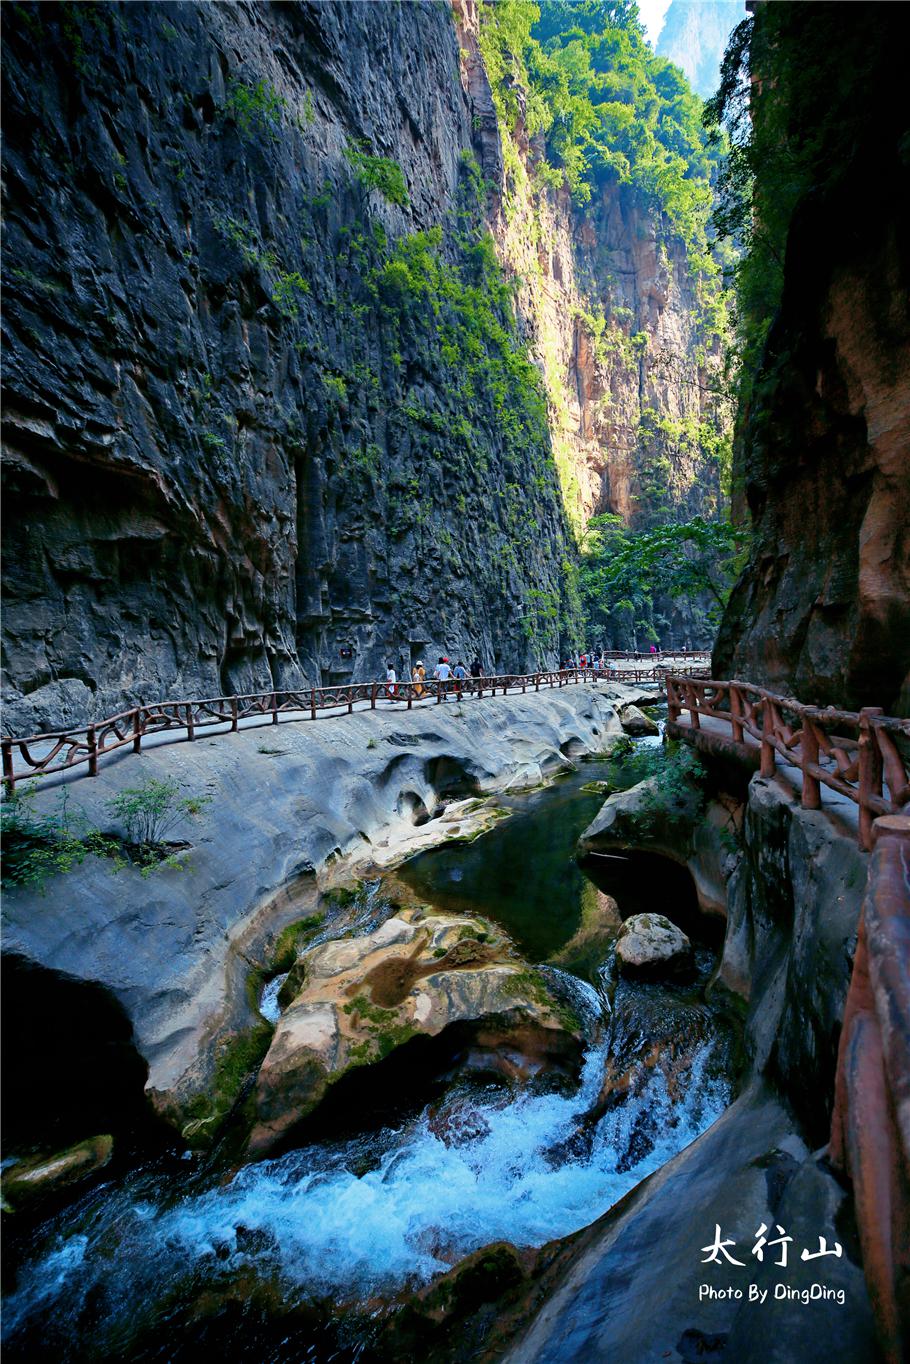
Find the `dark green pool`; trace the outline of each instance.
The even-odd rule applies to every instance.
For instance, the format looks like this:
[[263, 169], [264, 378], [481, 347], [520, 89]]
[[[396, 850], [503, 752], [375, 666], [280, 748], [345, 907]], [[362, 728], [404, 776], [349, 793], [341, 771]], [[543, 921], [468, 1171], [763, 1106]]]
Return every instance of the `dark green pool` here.
[[444, 910], [485, 913], [503, 925], [529, 960], [542, 962], [556, 953], [580, 930], [584, 898], [591, 892], [591, 881], [579, 868], [575, 859], [577, 839], [603, 803], [604, 795], [580, 790], [599, 776], [599, 763], [589, 763], [547, 788], [534, 793], [503, 798], [500, 803], [516, 813], [472, 844], [432, 850], [415, 858], [401, 868], [398, 876], [420, 896]]

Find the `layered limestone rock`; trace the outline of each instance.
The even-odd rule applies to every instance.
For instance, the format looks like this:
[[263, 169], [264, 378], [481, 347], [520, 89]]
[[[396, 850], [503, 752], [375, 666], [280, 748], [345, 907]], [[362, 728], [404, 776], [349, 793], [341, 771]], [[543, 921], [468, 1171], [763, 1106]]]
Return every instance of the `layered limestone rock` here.
[[[19, 735], [99, 717], [136, 702], [381, 677], [390, 657], [402, 675], [417, 656], [478, 652], [489, 670], [514, 671], [565, 655], [575, 608], [564, 572], [574, 552], [557, 481], [575, 522], [609, 509], [638, 524], [716, 507], [719, 470], [697, 433], [725, 425], [711, 389], [717, 346], [682, 246], [628, 186], [604, 186], [584, 216], [552, 190], [529, 194], [504, 173], [504, 150], [467, 0], [455, 24], [445, 4], [378, 4], [44, 6], [25, 2], [5, 22], [5, 499], [4, 726]], [[508, 334], [503, 357], [471, 290], [492, 291], [483, 233], [490, 227], [519, 300], [497, 303]], [[533, 368], [520, 365], [523, 340], [544, 376], [548, 402], [540, 400]], [[678, 643], [692, 632], [675, 616]]]
[[257, 1120], [248, 1144], [252, 1154], [265, 1154], [321, 1101], [328, 1088], [353, 1068], [381, 1061], [417, 1036], [433, 1037], [455, 1024], [473, 1024], [470, 1065], [522, 1080], [548, 1065], [564, 1066], [579, 1058], [578, 1039], [566, 1014], [549, 994], [541, 978], [515, 957], [502, 935], [483, 919], [448, 915], [413, 908], [389, 918], [372, 934], [329, 942], [306, 951], [298, 964], [305, 982], [281, 1017], [256, 1082], [255, 1108]]
[[[467, 293], [456, 298], [455, 354], [426, 297], [437, 257], [447, 282], [472, 286], [476, 259], [463, 245], [472, 182], [472, 105], [459, 81], [459, 47], [449, 8], [433, 4], [40, 6], [26, 3], [5, 24], [5, 657], [8, 730], [25, 734], [170, 696], [205, 696], [383, 675], [390, 656], [402, 673], [414, 655], [478, 651], [488, 670], [518, 671], [537, 656], [556, 662], [556, 638], [537, 633], [528, 584], [560, 615], [568, 540], [549, 444], [545, 408], [522, 380], [494, 398], [498, 354], [488, 335], [468, 362], [458, 337], [477, 324]], [[422, 243], [417, 272], [382, 274], [400, 242]], [[506, 357], [518, 355], [518, 331], [504, 342]]]

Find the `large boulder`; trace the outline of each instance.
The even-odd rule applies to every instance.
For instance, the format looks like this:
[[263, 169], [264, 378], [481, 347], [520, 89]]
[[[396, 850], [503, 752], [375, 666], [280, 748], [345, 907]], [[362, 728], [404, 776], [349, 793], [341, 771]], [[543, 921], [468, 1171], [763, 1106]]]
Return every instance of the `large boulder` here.
[[657, 736], [660, 732], [658, 724], [635, 705], [627, 704], [618, 711], [621, 727], [626, 734], [633, 737]]
[[665, 916], [652, 913], [642, 913], [631, 917], [624, 922], [616, 942], [616, 960], [623, 974], [642, 976], [672, 974], [689, 969], [692, 963], [692, 949], [688, 937]]
[[438, 914], [417, 906], [399, 912], [371, 934], [319, 944], [301, 957], [303, 987], [281, 1017], [258, 1077], [255, 1096], [257, 1121], [250, 1138], [250, 1153], [264, 1155], [319, 1103], [329, 1087], [350, 1069], [381, 1061], [417, 1035], [436, 1036], [452, 1024], [474, 1024], [474, 1047], [467, 1064], [480, 1064], [520, 1081], [551, 1065], [562, 1067], [578, 1059], [580, 1044], [577, 1020], [552, 997], [543, 978], [516, 956], [509, 942], [481, 918]]

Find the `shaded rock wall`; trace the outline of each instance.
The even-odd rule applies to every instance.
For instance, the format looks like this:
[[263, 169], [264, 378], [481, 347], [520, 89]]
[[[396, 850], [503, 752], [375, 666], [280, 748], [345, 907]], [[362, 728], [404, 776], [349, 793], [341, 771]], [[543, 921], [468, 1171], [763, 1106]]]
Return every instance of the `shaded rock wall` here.
[[[560, 607], [567, 539], [543, 410], [509, 440], [489, 390], [483, 350], [473, 399], [455, 391], [460, 355], [444, 366], [431, 299], [378, 299], [373, 279], [395, 240], [441, 225], [440, 257], [447, 267], [469, 266], [455, 213], [472, 131], [450, 10], [440, 5], [142, 5], [23, 5], [5, 13], [6, 209], [6, 672], [11, 698], [6, 724], [15, 730], [97, 714], [141, 697], [206, 694], [378, 675], [388, 654], [405, 667], [414, 653], [479, 648], [486, 664], [516, 669], [532, 659], [520, 616], [529, 582]], [[411, 201], [405, 206], [363, 183], [349, 157], [354, 144], [399, 163]]]
[[[782, 299], [738, 441], [738, 470], [755, 537], [751, 561], [732, 595], [715, 647], [714, 676], [748, 678], [808, 701], [910, 713], [910, 246], [905, 206], [910, 188], [901, 68], [903, 15], [897, 6], [795, 6], [798, 20], [824, 27], [825, 41], [813, 45], [813, 61], [830, 70], [832, 99], [852, 97], [848, 112], [856, 127], [849, 164], [825, 158], [826, 134], [815, 131], [828, 184], [806, 193], [794, 212], [787, 248]], [[837, 119], [832, 116], [829, 142], [840, 134]]]

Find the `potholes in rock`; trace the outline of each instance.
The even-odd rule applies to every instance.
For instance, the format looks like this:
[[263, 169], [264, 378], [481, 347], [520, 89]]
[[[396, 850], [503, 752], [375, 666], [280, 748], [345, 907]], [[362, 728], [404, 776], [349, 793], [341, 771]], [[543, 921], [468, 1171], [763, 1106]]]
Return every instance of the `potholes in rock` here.
[[479, 793], [480, 785], [477, 777], [463, 760], [449, 755], [443, 755], [429, 760], [425, 767], [425, 773], [428, 783], [437, 794], [449, 798], [467, 797]]
[[412, 791], [405, 791], [399, 795], [397, 803], [397, 812], [401, 818], [408, 819], [416, 826], [421, 826], [430, 821], [431, 813], [421, 796]]
[[559, 747], [559, 751], [564, 757], [574, 761], [587, 755], [589, 750], [587, 745], [578, 736], [574, 736], [564, 742]]

